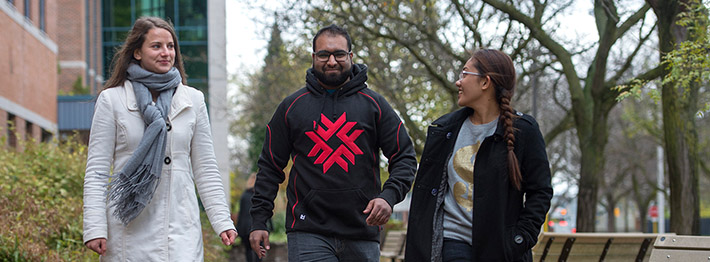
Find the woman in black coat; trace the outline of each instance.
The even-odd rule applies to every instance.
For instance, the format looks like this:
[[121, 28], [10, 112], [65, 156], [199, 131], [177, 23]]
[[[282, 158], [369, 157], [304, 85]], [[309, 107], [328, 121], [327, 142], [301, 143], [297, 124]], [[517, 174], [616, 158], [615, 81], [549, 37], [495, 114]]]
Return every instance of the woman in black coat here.
[[465, 65], [456, 84], [459, 90], [458, 104], [464, 108], [443, 116], [431, 124], [414, 187], [408, 226], [405, 261], [532, 261], [531, 248], [535, 245], [540, 230], [550, 206], [552, 196], [551, 177], [544, 141], [536, 121], [530, 116], [514, 111], [510, 104], [513, 95], [516, 75], [512, 60], [505, 54], [497, 50], [483, 49], [475, 52]]

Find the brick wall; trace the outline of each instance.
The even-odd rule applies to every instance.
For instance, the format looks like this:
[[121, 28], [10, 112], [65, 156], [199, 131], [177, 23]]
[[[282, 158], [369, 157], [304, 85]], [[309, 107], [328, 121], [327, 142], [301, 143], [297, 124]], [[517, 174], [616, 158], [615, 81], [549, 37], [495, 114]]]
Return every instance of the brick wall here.
[[[57, 67], [57, 55], [46, 43], [54, 44], [56, 40], [56, 31], [52, 31], [56, 22], [56, 2], [52, 0], [45, 0], [46, 6], [45, 10], [47, 29], [46, 34], [40, 33], [39, 40], [35, 35], [24, 29], [23, 23], [27, 23], [24, 17], [23, 7], [24, 1], [17, 0], [15, 4], [16, 10], [10, 14], [0, 11], [0, 39], [0, 64], [0, 96], [34, 113], [51, 122], [56, 123]], [[37, 20], [39, 16], [39, 0], [31, 0], [32, 13], [31, 18]], [[21, 24], [9, 15], [22, 15]], [[35, 20], [30, 24], [38, 24]]]
[[[87, 6], [85, 1], [69, 0], [57, 0], [58, 12], [58, 35], [59, 57], [61, 71], [59, 75], [58, 86], [60, 93], [68, 94], [78, 77], [82, 77], [82, 85], [88, 87], [89, 91], [103, 84], [99, 77], [97, 81], [95, 73], [102, 74], [103, 70], [101, 66], [102, 60], [102, 52], [100, 16], [101, 16], [100, 1], [96, 0], [89, 1]], [[87, 14], [89, 17], [87, 21]]]
[[58, 13], [58, 36], [59, 58], [61, 71], [59, 75], [58, 84], [59, 93], [64, 95], [69, 94], [72, 90], [72, 86], [79, 76], [83, 78], [81, 84], [85, 86], [87, 82], [86, 75], [87, 66], [86, 61], [85, 43], [86, 39], [85, 14], [84, 1], [68, 0], [56, 0], [61, 9]]
[[58, 39], [57, 43], [59, 48], [59, 57], [60, 61], [66, 60], [79, 61], [85, 61], [85, 35], [86, 29], [84, 25], [85, 15], [84, 1], [70, 0], [57, 0], [61, 10], [58, 15], [57, 25], [58, 27]]
[[58, 76], [58, 86], [59, 88], [58, 93], [61, 95], [66, 95], [72, 92], [73, 86], [78, 77], [82, 77], [82, 85], [87, 86], [87, 81], [84, 77], [85, 70], [80, 68], [68, 68], [66, 67], [61, 69], [61, 73]]

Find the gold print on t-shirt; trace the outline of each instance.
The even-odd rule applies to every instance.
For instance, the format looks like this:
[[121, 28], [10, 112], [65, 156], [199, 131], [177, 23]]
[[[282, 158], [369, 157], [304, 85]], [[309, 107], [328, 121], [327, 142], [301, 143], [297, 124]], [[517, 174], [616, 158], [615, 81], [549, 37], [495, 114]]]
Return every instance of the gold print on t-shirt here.
[[481, 143], [478, 140], [477, 143], [472, 145], [466, 146], [461, 148], [455, 153], [453, 163], [454, 169], [457, 174], [466, 183], [458, 182], [454, 185], [453, 191], [456, 201], [461, 207], [466, 208], [468, 212], [472, 211], [473, 205], [473, 158], [479, 149]]

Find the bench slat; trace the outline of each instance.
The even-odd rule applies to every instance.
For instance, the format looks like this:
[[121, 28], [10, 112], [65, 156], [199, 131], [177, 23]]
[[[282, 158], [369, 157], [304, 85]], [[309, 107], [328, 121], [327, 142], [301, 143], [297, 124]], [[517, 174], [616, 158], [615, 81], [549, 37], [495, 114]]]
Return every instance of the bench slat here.
[[381, 257], [389, 258], [393, 261], [399, 257], [397, 256], [403, 255], [403, 251], [406, 238], [406, 231], [387, 231], [384, 242], [381, 247], [380, 254]]
[[709, 261], [710, 255], [710, 250], [692, 250], [670, 249], [654, 249], [650, 257], [650, 262], [673, 261]]
[[696, 250], [710, 250], [710, 237], [694, 236], [668, 235], [660, 235], [656, 240], [654, 244], [654, 249], [673, 249]]
[[534, 261], [603, 261], [607, 262], [620, 261], [649, 261], [651, 245], [655, 240], [658, 234], [640, 233], [549, 233], [546, 232], [540, 235], [538, 242], [533, 249]]
[[644, 258], [646, 255], [646, 253], [650, 244], [650, 243], [654, 241], [652, 238], [647, 238], [643, 240], [643, 243], [642, 243], [635, 261], [638, 262], [642, 262]]

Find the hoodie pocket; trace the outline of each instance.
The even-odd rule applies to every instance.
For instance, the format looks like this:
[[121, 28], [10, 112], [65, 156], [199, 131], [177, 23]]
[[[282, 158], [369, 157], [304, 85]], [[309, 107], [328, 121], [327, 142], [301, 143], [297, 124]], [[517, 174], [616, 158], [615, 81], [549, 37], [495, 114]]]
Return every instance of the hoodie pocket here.
[[294, 229], [331, 235], [347, 236], [359, 239], [375, 237], [378, 232], [378, 227], [374, 226], [368, 226], [365, 221], [368, 214], [363, 214], [362, 212], [370, 201], [360, 189], [329, 189], [327, 190], [311, 190], [307, 195], [304, 201], [302, 208], [297, 208], [295, 215], [296, 220]]

